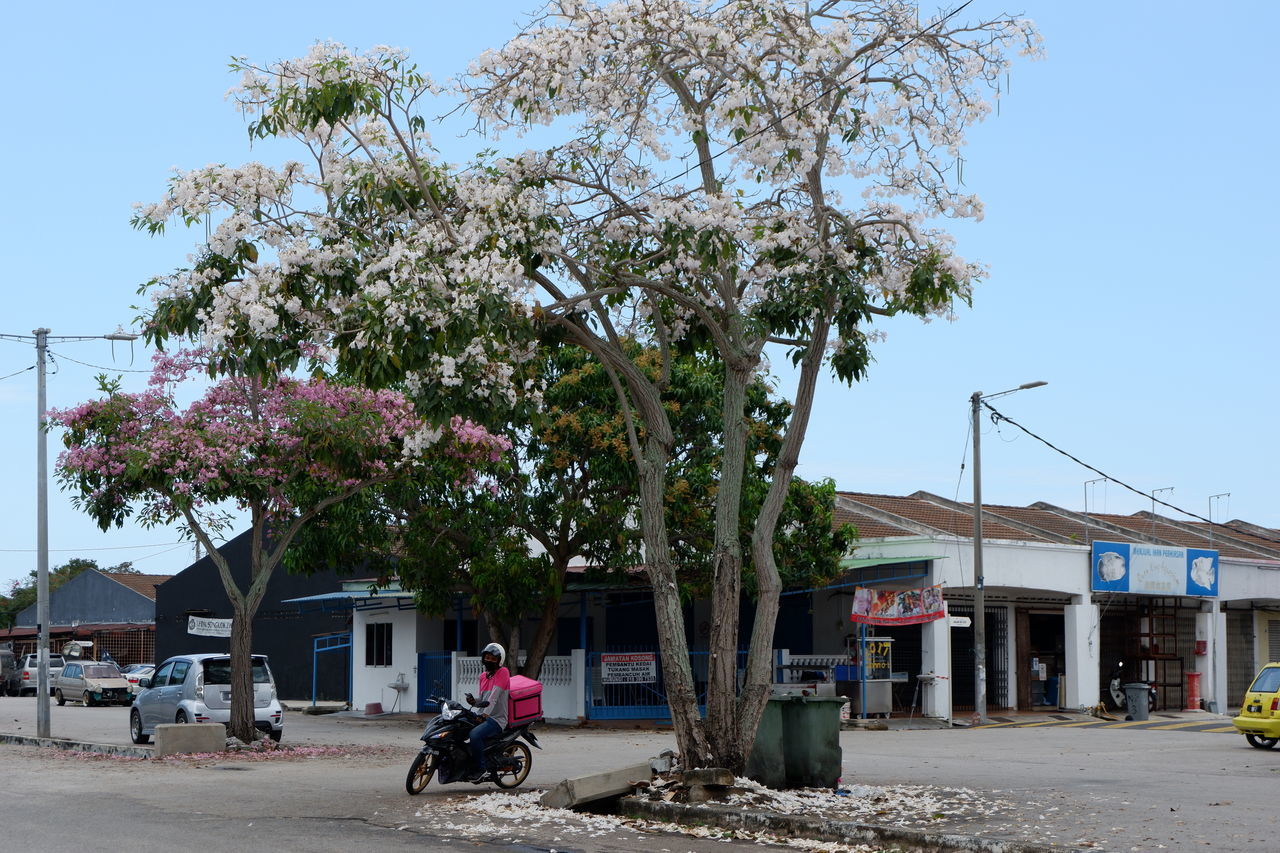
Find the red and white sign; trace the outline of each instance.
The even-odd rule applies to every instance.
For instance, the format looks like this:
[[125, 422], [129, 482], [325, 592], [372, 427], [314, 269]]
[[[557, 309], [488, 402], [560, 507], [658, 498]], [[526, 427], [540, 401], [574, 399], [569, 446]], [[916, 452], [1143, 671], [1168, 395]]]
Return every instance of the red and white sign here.
[[600, 655], [601, 681], [606, 684], [630, 684], [653, 683], [657, 682], [657, 666], [656, 653], [606, 653]]

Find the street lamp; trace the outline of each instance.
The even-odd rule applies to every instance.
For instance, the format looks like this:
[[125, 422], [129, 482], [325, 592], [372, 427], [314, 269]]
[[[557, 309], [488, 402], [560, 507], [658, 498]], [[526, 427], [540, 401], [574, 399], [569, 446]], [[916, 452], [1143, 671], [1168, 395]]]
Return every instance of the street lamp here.
[[982, 402], [1024, 390], [1043, 386], [1049, 383], [1042, 381], [1036, 381], [1022, 384], [1016, 388], [988, 395], [976, 390], [970, 397], [973, 439], [973, 530], [974, 596], [974, 615], [973, 619], [975, 668], [975, 711], [979, 724], [984, 724], [988, 721], [987, 712], [986, 644], [985, 627], [985, 593], [983, 565], [980, 438], [979, 414]]
[[[49, 675], [49, 584], [47, 435], [45, 422], [46, 404], [46, 361], [50, 330], [46, 328], [34, 329], [37, 363], [37, 581], [37, 737], [50, 738]], [[119, 330], [113, 334], [89, 336], [58, 336], [58, 341], [76, 341], [102, 339], [114, 341], [133, 341], [139, 336]]]

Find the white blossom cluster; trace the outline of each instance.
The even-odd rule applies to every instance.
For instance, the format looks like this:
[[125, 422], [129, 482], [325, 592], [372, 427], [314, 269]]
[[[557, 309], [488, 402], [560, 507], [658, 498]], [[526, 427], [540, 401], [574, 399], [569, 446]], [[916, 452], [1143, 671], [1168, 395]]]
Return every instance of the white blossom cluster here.
[[[416, 71], [403, 52], [382, 46], [362, 55], [332, 43], [317, 44], [305, 57], [262, 67], [239, 61], [244, 78], [232, 94], [258, 133], [296, 137], [313, 155], [310, 164], [214, 166], [177, 175], [160, 203], [138, 208], [136, 223], [156, 231], [172, 218], [217, 224], [192, 266], [156, 283], [156, 307], [194, 304], [206, 344], [217, 346], [244, 336], [304, 341], [328, 355], [344, 348], [406, 356], [413, 347], [426, 348], [404, 371], [412, 388], [468, 386], [477, 396], [507, 401], [524, 391], [516, 367], [529, 352], [526, 340], [494, 334], [493, 316], [554, 318], [603, 308], [603, 296], [634, 325], [669, 337], [782, 305], [838, 313], [852, 291], [827, 299], [838, 283], [859, 289], [857, 302], [893, 307], [924, 263], [938, 282], [953, 279], [921, 313], [946, 311], [983, 271], [955, 255], [949, 235], [933, 224], [946, 217], [981, 218], [981, 202], [958, 188], [958, 159], [968, 126], [982, 119], [1014, 52], [1039, 53], [1039, 36], [1029, 22], [1014, 17], [972, 22], [918, 19], [917, 6], [900, 0], [832, 0], [817, 5], [790, 0], [613, 0], [556, 0], [523, 34], [478, 58], [457, 88], [480, 125], [497, 132], [544, 124], [571, 126], [562, 145], [458, 168], [437, 161], [419, 109], [443, 88]], [[844, 340], [819, 341], [838, 354]]]

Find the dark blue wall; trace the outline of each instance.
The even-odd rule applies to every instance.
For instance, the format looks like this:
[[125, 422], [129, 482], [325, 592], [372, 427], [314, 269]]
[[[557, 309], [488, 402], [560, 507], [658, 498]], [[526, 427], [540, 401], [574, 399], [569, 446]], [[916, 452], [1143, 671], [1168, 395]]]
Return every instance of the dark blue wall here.
[[[253, 623], [253, 652], [268, 656], [281, 700], [309, 700], [312, 690], [312, 658], [313, 636], [350, 630], [350, 612], [300, 614], [296, 606], [281, 603], [288, 599], [341, 590], [342, 577], [330, 570], [309, 575], [289, 574], [280, 566], [274, 572]], [[156, 663], [177, 654], [229, 651], [229, 639], [188, 634], [188, 616], [196, 615], [222, 619], [232, 618], [232, 608], [212, 559], [204, 557], [158, 587], [155, 610], [156, 630]], [[317, 688], [318, 699], [342, 701], [348, 699], [349, 659], [347, 651], [321, 654]], [[218, 549], [230, 563], [236, 583], [244, 590], [249, 582], [251, 533], [245, 532]]]
[[[150, 623], [155, 615], [154, 602], [142, 594], [119, 583], [107, 575], [91, 570], [86, 570], [49, 593], [50, 625], [65, 626], [75, 623]], [[17, 627], [34, 627], [36, 623], [36, 605], [32, 605], [17, 614]]]

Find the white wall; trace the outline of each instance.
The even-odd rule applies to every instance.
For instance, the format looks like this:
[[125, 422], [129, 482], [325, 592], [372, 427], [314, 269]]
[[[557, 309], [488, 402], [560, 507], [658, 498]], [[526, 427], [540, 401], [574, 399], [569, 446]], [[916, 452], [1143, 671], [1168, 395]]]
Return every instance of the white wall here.
[[[417, 711], [417, 613], [413, 610], [386, 609], [382, 610], [356, 610], [353, 615], [352, 634], [352, 710], [362, 711], [371, 703], [380, 703], [384, 711], [413, 712]], [[392, 662], [390, 666], [369, 667], [365, 665], [366, 625], [380, 622], [390, 623], [392, 627]], [[389, 687], [401, 674], [410, 687], [398, 696], [399, 692]]]

